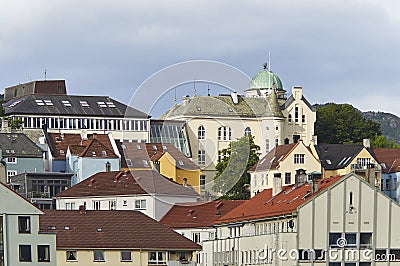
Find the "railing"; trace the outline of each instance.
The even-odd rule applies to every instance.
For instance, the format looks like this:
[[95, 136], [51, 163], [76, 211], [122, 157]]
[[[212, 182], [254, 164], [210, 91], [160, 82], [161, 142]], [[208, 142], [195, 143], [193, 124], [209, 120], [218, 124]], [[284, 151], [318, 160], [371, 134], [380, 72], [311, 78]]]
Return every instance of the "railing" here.
[[167, 261], [167, 266], [196, 266], [197, 264], [196, 262], [192, 261]]
[[376, 164], [369, 164], [365, 165], [357, 164], [351, 164], [351, 170], [355, 170], [355, 171], [359, 170], [363, 170], [362, 171], [370, 169], [379, 170], [378, 165]]
[[51, 197], [50, 198], [50, 193], [48, 192], [43, 192], [31, 191], [33, 192], [28, 192], [28, 199], [37, 198], [43, 198], [50, 199]]

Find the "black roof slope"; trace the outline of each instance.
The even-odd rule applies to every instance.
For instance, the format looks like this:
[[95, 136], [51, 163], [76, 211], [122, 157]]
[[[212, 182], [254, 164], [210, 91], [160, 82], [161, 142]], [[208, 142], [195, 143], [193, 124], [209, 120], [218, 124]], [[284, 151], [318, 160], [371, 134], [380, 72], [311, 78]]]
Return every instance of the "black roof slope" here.
[[327, 170], [341, 169], [346, 167], [361, 151], [365, 147], [362, 145], [355, 145], [333, 144], [319, 144], [315, 146], [318, 156], [323, 167]]
[[[150, 118], [147, 114], [136, 109], [130, 107], [107, 96], [82, 96], [60, 95], [42, 95], [29, 95], [13, 99], [5, 103], [4, 106], [6, 116], [11, 115], [31, 114], [34, 115], [54, 115], [77, 116], [111, 117]], [[67, 102], [68, 100], [69, 104], [63, 104]]]
[[37, 158], [42, 158], [42, 150], [23, 133], [0, 133], [0, 148], [2, 151], [2, 157], [16, 157]]

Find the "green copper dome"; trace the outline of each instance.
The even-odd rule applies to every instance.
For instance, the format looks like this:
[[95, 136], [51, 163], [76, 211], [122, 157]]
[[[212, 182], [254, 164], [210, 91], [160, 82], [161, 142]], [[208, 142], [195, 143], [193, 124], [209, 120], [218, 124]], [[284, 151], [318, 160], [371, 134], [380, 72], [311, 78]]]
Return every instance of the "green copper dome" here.
[[279, 77], [276, 74], [269, 70], [264, 68], [264, 69], [255, 75], [252, 79], [247, 90], [262, 89], [267, 89], [274, 88], [278, 90], [283, 90], [283, 86], [281, 81]]

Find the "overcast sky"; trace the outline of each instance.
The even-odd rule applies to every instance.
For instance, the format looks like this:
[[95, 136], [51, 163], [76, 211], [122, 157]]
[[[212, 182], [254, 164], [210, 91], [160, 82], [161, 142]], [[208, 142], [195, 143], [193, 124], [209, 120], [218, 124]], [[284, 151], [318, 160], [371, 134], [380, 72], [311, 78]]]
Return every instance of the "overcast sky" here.
[[241, 1], [223, 0], [186, 1], [164, 0], [141, 1], [125, 0], [108, 1], [102, 0], [15, 0], [0, 2], [0, 88], [43, 78], [47, 69], [47, 79], [66, 79], [69, 94], [96, 95], [108, 95], [127, 104], [134, 90], [152, 74], [172, 64], [194, 59], [213, 60], [231, 65], [252, 76], [260, 70], [263, 63], [268, 60], [268, 50], [271, 54], [271, 68], [281, 79], [288, 92], [294, 84], [303, 86], [304, 94], [311, 103], [323, 103], [327, 102], [350, 103], [364, 111], [370, 110], [391, 112], [400, 115], [400, 75], [399, 71], [400, 53], [400, 1], [364, 0], [317, 1], [313, 0]]

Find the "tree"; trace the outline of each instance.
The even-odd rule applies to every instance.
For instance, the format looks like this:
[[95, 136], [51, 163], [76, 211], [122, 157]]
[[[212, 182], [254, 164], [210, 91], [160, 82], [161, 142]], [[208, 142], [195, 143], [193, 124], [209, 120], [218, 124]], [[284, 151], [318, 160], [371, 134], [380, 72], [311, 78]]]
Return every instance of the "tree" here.
[[400, 144], [396, 144], [393, 140], [388, 140], [385, 136], [381, 135], [379, 136], [375, 136], [371, 141], [371, 147], [374, 148], [400, 148]]
[[229, 144], [228, 148], [222, 150], [222, 160], [220, 160], [216, 166], [217, 173], [214, 182], [214, 190], [223, 194], [222, 199], [234, 199], [241, 200], [250, 198], [249, 186], [250, 184], [250, 174], [246, 172], [259, 161], [259, 153], [260, 147], [254, 143], [254, 136], [243, 136], [243, 137]]
[[379, 123], [368, 119], [365, 119], [359, 111], [349, 104], [337, 104], [331, 103], [326, 105], [317, 106], [317, 119], [315, 125], [315, 134], [318, 136], [319, 142], [323, 143], [346, 144], [361, 144], [364, 139], [373, 139], [377, 136], [382, 135], [380, 125]]
[[23, 122], [21, 118], [8, 118], [8, 125], [11, 129], [15, 130], [16, 129], [21, 129]]

